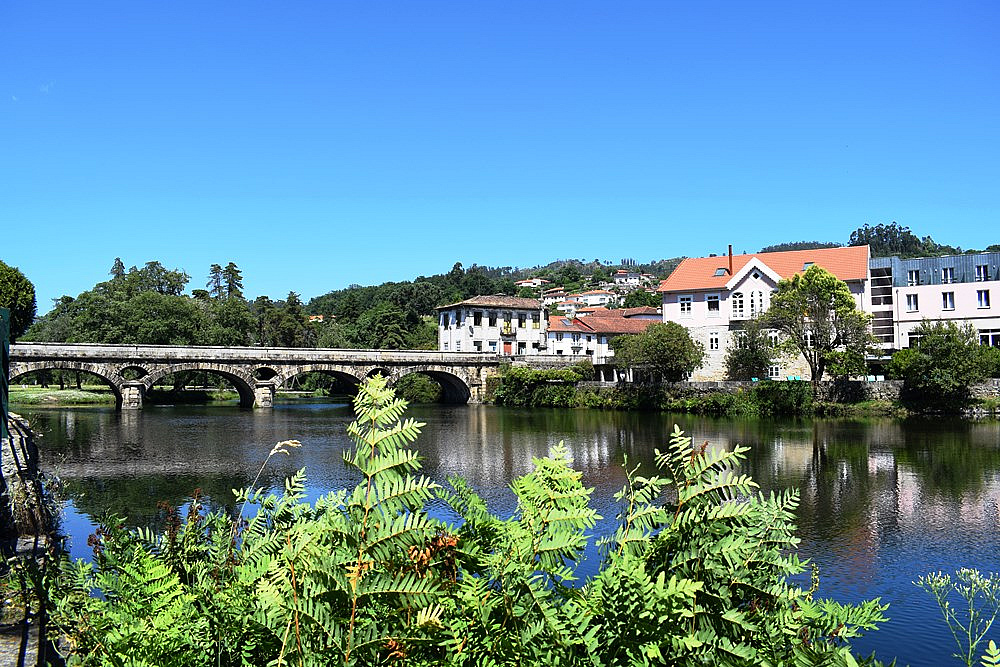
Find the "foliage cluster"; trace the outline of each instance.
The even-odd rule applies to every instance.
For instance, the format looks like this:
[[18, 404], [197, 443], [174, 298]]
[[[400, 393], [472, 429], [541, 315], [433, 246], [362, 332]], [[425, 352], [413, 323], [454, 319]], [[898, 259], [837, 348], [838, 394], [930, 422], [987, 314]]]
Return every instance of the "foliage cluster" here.
[[[404, 418], [404, 406], [378, 378], [365, 385], [355, 403], [357, 418], [347, 429], [355, 445], [343, 458], [359, 479], [356, 487], [328, 494], [311, 504], [303, 499], [303, 472], [288, 480], [280, 496], [248, 488], [239, 499], [258, 510], [246, 523], [217, 513], [204, 513], [196, 497], [185, 520], [174, 514], [164, 533], [125, 530], [111, 521], [95, 535], [93, 563], [63, 561], [57, 572], [35, 579], [51, 618], [51, 628], [73, 665], [488, 665], [616, 666], [635, 665], [856, 665], [849, 641], [885, 619], [877, 599], [852, 606], [815, 598], [818, 574], [808, 589], [792, 582], [806, 567], [795, 555], [794, 516], [797, 492], [763, 495], [752, 480], [736, 471], [748, 449], [720, 450], [695, 446], [676, 428], [651, 475], [626, 467], [626, 486], [616, 495], [621, 507], [615, 531], [599, 540], [601, 570], [584, 583], [578, 580], [578, 567], [598, 517], [562, 444], [511, 485], [518, 507], [507, 519], [494, 515], [464, 481], [452, 478], [447, 489], [420, 475], [419, 456], [410, 448], [421, 425]], [[460, 520], [452, 526], [428, 514], [424, 506], [433, 498], [445, 502]]]
[[10, 326], [9, 337], [12, 342], [17, 340], [27, 331], [34, 319], [36, 311], [36, 300], [34, 286], [28, 278], [17, 268], [0, 261], [0, 307], [10, 309]]
[[729, 380], [746, 381], [768, 377], [768, 371], [778, 353], [760, 319], [756, 318], [747, 322], [742, 330], [734, 335], [725, 356], [726, 375]]
[[499, 405], [514, 407], [574, 407], [576, 400], [576, 384], [581, 381], [593, 379], [593, 365], [589, 361], [569, 367], [545, 370], [511, 366], [506, 367], [501, 371], [499, 384], [493, 391], [493, 399]]
[[916, 346], [900, 350], [893, 355], [888, 369], [891, 376], [904, 381], [901, 399], [908, 407], [918, 410], [935, 410], [959, 408], [969, 402], [971, 385], [982, 379], [985, 371], [996, 357], [996, 351], [979, 345], [977, 331], [969, 324], [960, 326], [953, 322], [939, 322], [924, 321], [910, 332], [910, 336], [919, 340]]
[[702, 362], [705, 352], [702, 344], [692, 339], [687, 329], [679, 323], [670, 321], [651, 324], [642, 333], [621, 335], [613, 339], [610, 344], [615, 353], [614, 362], [617, 366], [647, 374], [657, 381], [676, 382], [686, 379]]

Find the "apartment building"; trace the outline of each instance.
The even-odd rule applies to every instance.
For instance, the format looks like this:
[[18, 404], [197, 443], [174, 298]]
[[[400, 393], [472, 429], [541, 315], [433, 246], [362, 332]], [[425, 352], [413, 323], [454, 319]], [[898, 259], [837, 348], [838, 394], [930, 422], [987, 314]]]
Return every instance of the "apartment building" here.
[[546, 311], [539, 300], [501, 295], [477, 296], [461, 302], [439, 307], [438, 316], [439, 351], [483, 352], [501, 355], [515, 355], [538, 354], [545, 349], [548, 320]]
[[[679, 322], [688, 329], [694, 339], [704, 345], [706, 356], [702, 366], [694, 372], [691, 379], [696, 381], [721, 380], [725, 378], [725, 354], [734, 337], [748, 321], [764, 313], [770, 305], [770, 298], [779, 281], [803, 272], [815, 263], [846, 282], [860, 309], [871, 312], [871, 301], [868, 293], [869, 273], [869, 246], [733, 255], [731, 245], [726, 255], [684, 259], [658, 289], [662, 297], [662, 320]], [[774, 377], [793, 375], [808, 377], [808, 366], [802, 357], [774, 365], [769, 373]]]
[[1000, 295], [1000, 253], [980, 253], [926, 258], [903, 259], [896, 257], [874, 258], [870, 259], [872, 312], [874, 316], [873, 331], [887, 350], [911, 347], [916, 340], [909, 333], [924, 320], [953, 321], [959, 324], [970, 323], [977, 329], [981, 345], [1000, 346], [1000, 305], [994, 302]]

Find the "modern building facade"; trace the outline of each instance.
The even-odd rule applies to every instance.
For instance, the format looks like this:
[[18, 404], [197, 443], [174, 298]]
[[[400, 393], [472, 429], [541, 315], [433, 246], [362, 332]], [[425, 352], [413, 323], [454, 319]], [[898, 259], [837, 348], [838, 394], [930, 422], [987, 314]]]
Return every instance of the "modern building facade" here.
[[548, 322], [546, 311], [539, 300], [501, 295], [477, 296], [458, 303], [438, 307], [438, 318], [439, 351], [484, 352], [500, 355], [526, 355], [543, 353], [547, 344], [546, 337]]
[[1000, 299], [1000, 252], [938, 257], [905, 259], [896, 257], [874, 258], [870, 259], [873, 330], [886, 350], [897, 350], [912, 346], [916, 341], [909, 333], [924, 320], [969, 323], [978, 331], [980, 344], [1000, 346], [1000, 304], [994, 300]]

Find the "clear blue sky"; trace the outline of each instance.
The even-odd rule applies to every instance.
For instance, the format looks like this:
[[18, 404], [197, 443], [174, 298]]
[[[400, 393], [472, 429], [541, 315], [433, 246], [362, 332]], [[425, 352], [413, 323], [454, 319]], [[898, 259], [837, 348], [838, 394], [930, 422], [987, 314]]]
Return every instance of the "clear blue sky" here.
[[724, 251], [728, 242], [741, 252], [785, 240], [845, 240], [860, 224], [896, 221], [940, 242], [974, 248], [996, 243], [1000, 189], [1000, 2], [628, 2], [432, 2], [42, 2], [11, 0], [0, 6], [0, 259], [20, 267], [37, 286], [40, 313], [60, 294], [74, 295], [105, 278], [116, 255], [128, 266], [155, 259], [192, 274], [191, 287], [203, 287], [210, 263], [234, 261], [244, 270], [247, 295], [300, 293], [306, 299], [352, 283], [370, 284], [447, 271], [454, 262], [528, 266], [559, 258], [650, 259]]

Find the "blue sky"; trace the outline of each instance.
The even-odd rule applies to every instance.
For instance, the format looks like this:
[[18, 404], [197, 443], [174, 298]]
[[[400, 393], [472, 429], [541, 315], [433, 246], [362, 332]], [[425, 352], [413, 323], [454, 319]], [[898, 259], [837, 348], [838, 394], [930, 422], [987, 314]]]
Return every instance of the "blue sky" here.
[[0, 260], [20, 267], [37, 286], [40, 313], [60, 294], [74, 295], [106, 277], [116, 255], [129, 266], [154, 259], [192, 274], [191, 287], [202, 287], [210, 264], [234, 261], [244, 270], [246, 293], [280, 298], [294, 289], [306, 299], [353, 283], [370, 284], [447, 271], [453, 263], [528, 266], [561, 258], [648, 259], [722, 252], [730, 242], [739, 252], [786, 240], [845, 240], [861, 224], [896, 221], [938, 241], [971, 248], [995, 243], [1000, 193], [1000, 3], [992, 2], [434, 2], [12, 2], [0, 8]]

